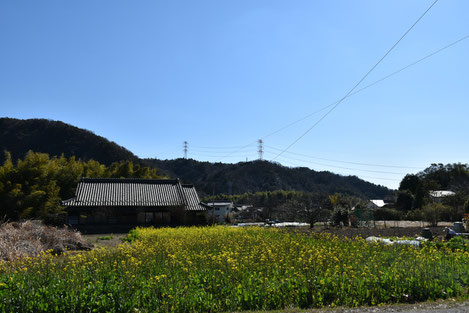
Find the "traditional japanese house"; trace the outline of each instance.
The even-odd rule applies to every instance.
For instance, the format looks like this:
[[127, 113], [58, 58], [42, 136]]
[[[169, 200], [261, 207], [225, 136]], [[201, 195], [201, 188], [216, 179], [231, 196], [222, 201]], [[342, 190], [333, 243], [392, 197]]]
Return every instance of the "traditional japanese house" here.
[[181, 184], [178, 179], [127, 179], [105, 178], [82, 178], [77, 187], [75, 197], [61, 202], [67, 209], [67, 223], [82, 232], [91, 233], [126, 231], [137, 226], [164, 226], [205, 224], [205, 213], [207, 205], [201, 203], [193, 185]]

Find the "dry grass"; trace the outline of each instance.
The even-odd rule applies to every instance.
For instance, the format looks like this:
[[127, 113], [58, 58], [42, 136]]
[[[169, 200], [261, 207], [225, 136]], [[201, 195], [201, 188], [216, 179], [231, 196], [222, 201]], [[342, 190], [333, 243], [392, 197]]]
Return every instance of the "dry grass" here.
[[39, 221], [27, 221], [23, 222], [18, 222], [4, 223], [0, 225], [0, 260], [13, 261], [23, 258], [36, 256], [42, 251], [51, 250], [55, 253], [59, 254], [66, 250], [86, 250], [91, 248], [90, 244], [83, 239], [80, 233], [69, 229], [60, 228], [48, 226]]

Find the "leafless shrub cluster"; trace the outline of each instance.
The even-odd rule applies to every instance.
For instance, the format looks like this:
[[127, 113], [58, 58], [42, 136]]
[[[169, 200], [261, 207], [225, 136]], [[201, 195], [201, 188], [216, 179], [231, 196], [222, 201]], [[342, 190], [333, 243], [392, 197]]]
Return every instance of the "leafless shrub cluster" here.
[[23, 222], [8, 222], [0, 225], [0, 260], [13, 261], [20, 258], [37, 256], [42, 251], [51, 250], [55, 253], [59, 254], [66, 250], [80, 250], [89, 249], [90, 245], [83, 239], [80, 233], [67, 229], [48, 226], [39, 221], [27, 221]]

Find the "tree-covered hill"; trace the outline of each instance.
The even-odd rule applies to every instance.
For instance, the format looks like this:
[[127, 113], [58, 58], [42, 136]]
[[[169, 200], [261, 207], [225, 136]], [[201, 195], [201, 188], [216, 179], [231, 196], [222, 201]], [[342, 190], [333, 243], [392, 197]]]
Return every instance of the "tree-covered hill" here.
[[456, 193], [452, 196], [448, 196], [442, 199], [443, 203], [455, 208], [459, 208], [462, 212], [465, 206], [467, 211], [469, 208], [469, 164], [454, 163], [452, 164], [434, 164], [422, 171], [416, 174], [409, 174], [404, 177], [400, 184], [398, 193], [397, 208], [403, 211], [417, 210], [422, 208], [426, 204], [433, 202], [430, 196], [430, 191], [441, 190], [448, 190]]
[[25, 120], [10, 118], [0, 118], [0, 159], [3, 163], [4, 159], [3, 151], [10, 151], [13, 160], [23, 158], [29, 150], [36, 152], [47, 153], [52, 156], [59, 156], [63, 154], [67, 157], [75, 156], [75, 157], [86, 161], [92, 159], [104, 164], [109, 165], [114, 162], [126, 160], [135, 161], [138, 159], [133, 153], [121, 146], [102, 137], [95, 134], [90, 131], [73, 126], [60, 121], [55, 121], [44, 119], [29, 119]]
[[232, 164], [202, 162], [191, 159], [159, 160], [154, 159], [144, 159], [146, 165], [151, 165], [183, 180], [195, 184], [201, 195], [224, 194], [234, 194], [253, 193], [259, 191], [290, 190], [312, 192], [341, 193], [368, 198], [381, 198], [393, 192], [387, 188], [370, 183], [353, 176], [343, 176], [324, 171], [318, 172], [305, 167], [293, 168], [283, 166], [277, 163], [262, 161], [243, 162]]
[[[24, 157], [28, 151], [47, 153], [50, 157], [57, 156], [74, 157], [83, 161], [94, 160], [106, 165], [116, 162], [127, 161], [148, 165], [159, 170], [158, 172], [174, 178], [179, 177], [185, 182], [195, 184], [201, 196], [217, 194], [238, 194], [249, 192], [284, 190], [291, 190], [311, 192], [340, 193], [369, 198], [382, 198], [393, 191], [382, 186], [378, 186], [360, 179], [354, 176], [342, 176], [328, 172], [319, 172], [306, 168], [289, 168], [276, 163], [264, 161], [243, 162], [235, 164], [214, 163], [183, 159], [167, 160], [147, 159], [141, 160], [130, 151], [90, 131], [61, 122], [44, 119], [33, 119], [23, 120], [11, 118], [0, 118], [0, 152], [6, 150], [10, 152], [13, 162]], [[0, 161], [4, 162], [4, 154], [0, 153]]]

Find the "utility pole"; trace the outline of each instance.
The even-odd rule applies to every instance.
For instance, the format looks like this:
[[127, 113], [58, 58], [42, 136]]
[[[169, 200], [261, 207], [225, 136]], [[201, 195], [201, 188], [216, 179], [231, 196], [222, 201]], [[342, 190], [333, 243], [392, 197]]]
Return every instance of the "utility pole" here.
[[187, 159], [188, 146], [188, 142], [186, 141], [184, 141], [183, 149], [184, 155], [184, 159]]
[[263, 155], [264, 151], [263, 146], [263, 141], [264, 140], [260, 139], [258, 141], [258, 150], [259, 160], [263, 160]]

